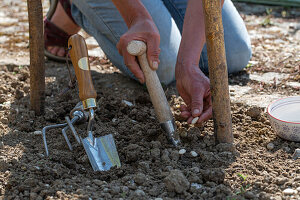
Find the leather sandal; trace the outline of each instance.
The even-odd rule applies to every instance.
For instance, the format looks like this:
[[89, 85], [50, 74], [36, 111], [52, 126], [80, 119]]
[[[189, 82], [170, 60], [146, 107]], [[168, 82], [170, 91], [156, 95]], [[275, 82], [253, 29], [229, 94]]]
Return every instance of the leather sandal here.
[[60, 62], [64, 62], [66, 61], [66, 57], [65, 56], [61, 57], [61, 56], [54, 55], [47, 50], [48, 45], [49, 46], [54, 46], [63, 47], [67, 50], [68, 40], [71, 35], [68, 34], [50, 21], [56, 9], [58, 2], [60, 2], [68, 16], [72, 19], [75, 24], [77, 24], [76, 23], [72, 17], [71, 12], [71, 8], [70, 1], [68, 0], [50, 0], [50, 7], [45, 18], [44, 19], [44, 48], [45, 46], [44, 52], [45, 56], [50, 59], [53, 60]]

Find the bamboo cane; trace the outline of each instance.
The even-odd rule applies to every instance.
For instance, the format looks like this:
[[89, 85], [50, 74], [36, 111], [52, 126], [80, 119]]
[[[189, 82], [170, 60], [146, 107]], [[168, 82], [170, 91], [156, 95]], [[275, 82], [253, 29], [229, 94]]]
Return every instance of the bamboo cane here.
[[211, 86], [212, 102], [213, 111], [214, 129], [217, 141], [221, 143], [233, 143], [232, 125], [231, 116], [230, 102], [228, 82], [228, 77], [226, 59], [224, 43], [224, 35], [222, 22], [221, 1], [219, 0], [203, 0], [203, 9], [205, 18], [205, 22], [206, 40], [208, 57], [209, 73], [210, 82]]
[[43, 22], [42, 5], [41, 0], [27, 0], [28, 11], [29, 27], [30, 64], [30, 109], [35, 111], [35, 114], [38, 115], [42, 114], [44, 112], [45, 92], [45, 74], [44, 53], [43, 55], [44, 50], [43, 27]]

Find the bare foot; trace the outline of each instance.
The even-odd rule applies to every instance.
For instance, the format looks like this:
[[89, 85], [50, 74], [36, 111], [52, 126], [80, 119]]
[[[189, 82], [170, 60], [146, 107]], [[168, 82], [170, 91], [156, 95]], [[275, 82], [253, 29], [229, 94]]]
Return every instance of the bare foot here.
[[[80, 29], [80, 27], [72, 21], [68, 15], [67, 15], [60, 2], [59, 1], [56, 9], [50, 21], [56, 25], [58, 27], [63, 30], [67, 33], [71, 35], [72, 34], [77, 34]], [[63, 47], [55, 46], [48, 46], [47, 49], [50, 53], [54, 55], [63, 57], [66, 53], [64, 48]]]

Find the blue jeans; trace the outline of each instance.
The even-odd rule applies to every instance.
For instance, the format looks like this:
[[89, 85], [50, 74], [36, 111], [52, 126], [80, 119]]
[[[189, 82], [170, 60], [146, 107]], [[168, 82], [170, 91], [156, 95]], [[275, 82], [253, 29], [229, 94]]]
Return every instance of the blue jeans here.
[[[118, 52], [116, 45], [121, 37], [128, 29], [123, 19], [111, 0], [72, 0], [72, 15], [74, 19], [85, 31], [96, 39], [102, 49], [113, 64], [125, 74], [133, 78], [135, 78], [125, 65], [122, 57]], [[141, 0], [144, 5], [152, 17], [160, 33], [161, 40], [160, 47], [161, 51], [160, 56], [160, 64], [157, 73], [160, 80], [163, 84], [168, 84], [175, 80], [175, 66], [179, 47], [181, 39], [181, 34], [185, 12], [188, 0]], [[223, 21], [225, 44], [228, 72], [233, 73], [242, 70], [247, 64], [251, 57], [251, 48], [250, 39], [243, 21], [233, 4], [230, 0], [225, 0], [222, 12], [223, 14]], [[204, 73], [208, 73], [208, 63], [206, 46], [201, 54], [199, 66]]]

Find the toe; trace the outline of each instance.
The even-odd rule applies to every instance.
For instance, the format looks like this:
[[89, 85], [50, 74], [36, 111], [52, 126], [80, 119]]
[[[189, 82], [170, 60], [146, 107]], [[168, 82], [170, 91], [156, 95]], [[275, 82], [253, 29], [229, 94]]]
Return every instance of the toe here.
[[64, 57], [65, 55], [65, 49], [61, 47], [61, 49], [60, 47], [57, 53], [57, 56]]
[[51, 54], [56, 55], [57, 55], [58, 51], [59, 51], [59, 47], [56, 46], [52, 48], [50, 52]]

